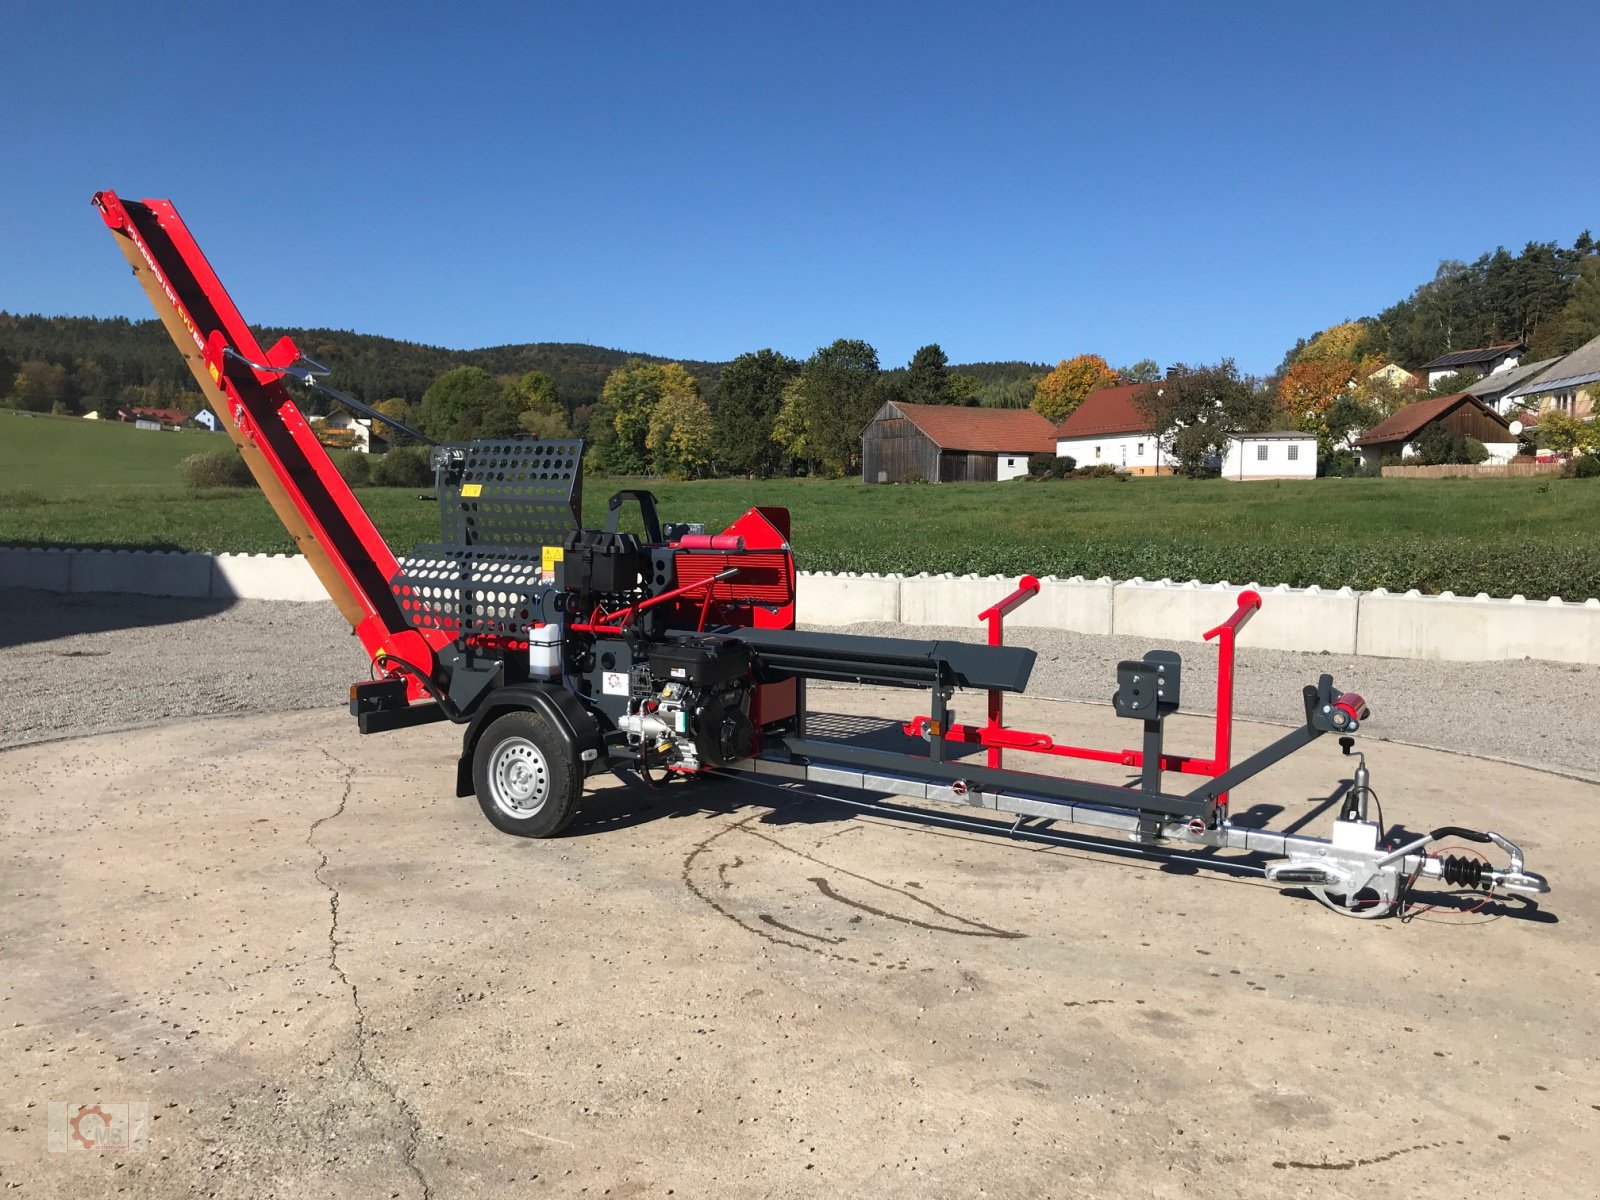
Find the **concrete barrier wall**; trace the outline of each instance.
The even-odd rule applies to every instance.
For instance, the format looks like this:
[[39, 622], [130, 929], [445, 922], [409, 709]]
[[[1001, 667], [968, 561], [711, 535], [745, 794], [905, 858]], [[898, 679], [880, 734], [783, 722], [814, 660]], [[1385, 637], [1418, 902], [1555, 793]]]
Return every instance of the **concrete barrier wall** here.
[[1359, 654], [1418, 659], [1473, 661], [1537, 658], [1592, 664], [1600, 663], [1600, 599], [1568, 604], [1559, 598], [1531, 602], [1521, 596], [1495, 600], [1483, 594], [1467, 599], [1448, 593], [1427, 597], [1414, 590], [1400, 595], [1380, 590], [1362, 595], [1357, 650]]
[[[1429, 595], [1279, 587], [1259, 588], [1265, 603], [1240, 639], [1243, 646], [1326, 653], [1463, 661], [1535, 658], [1600, 665], [1600, 599], [1580, 602]], [[0, 548], [0, 585], [63, 592], [122, 592], [195, 598], [321, 601], [327, 596], [306, 561], [296, 556]], [[1121, 634], [1162, 642], [1196, 641], [1231, 614], [1244, 585], [1045, 577], [1039, 593], [1007, 618], [1010, 624], [1102, 635]], [[809, 624], [840, 625], [866, 622], [977, 627], [977, 614], [1011, 592], [1017, 580], [998, 576], [802, 574], [798, 618]]]
[[[1356, 652], [1360, 597], [1352, 590], [1324, 591], [1318, 588], [1296, 589], [1285, 587], [1264, 588], [1251, 586], [1262, 595], [1263, 603], [1240, 638], [1244, 644], [1257, 647], [1348, 654]], [[1245, 587], [1222, 583], [1208, 585], [1193, 581], [1179, 582], [1135, 579], [1114, 586], [1114, 633], [1157, 639], [1198, 640], [1232, 614]]]

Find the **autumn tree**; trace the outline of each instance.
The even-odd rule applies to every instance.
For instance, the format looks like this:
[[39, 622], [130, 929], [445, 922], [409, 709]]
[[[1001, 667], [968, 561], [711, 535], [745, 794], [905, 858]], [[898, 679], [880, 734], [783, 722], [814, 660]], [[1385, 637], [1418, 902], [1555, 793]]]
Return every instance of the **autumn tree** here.
[[937, 343], [926, 345], [917, 350], [910, 362], [904, 385], [905, 397], [909, 402], [927, 404], [946, 404], [951, 402], [948, 358]]
[[1538, 447], [1550, 453], [1568, 455], [1578, 452], [1591, 452], [1600, 451], [1600, 425], [1588, 420], [1581, 420], [1559, 410], [1553, 410], [1541, 414], [1534, 432]]
[[840, 477], [852, 470], [859, 458], [861, 434], [886, 395], [878, 386], [879, 366], [876, 349], [859, 339], [840, 339], [814, 353], [805, 363], [798, 377], [785, 388], [783, 405], [774, 424], [773, 440], [793, 458], [806, 464], [811, 471]]
[[375, 410], [390, 418], [403, 424], [410, 424], [413, 416], [412, 407], [404, 398], [394, 397], [382, 400], [373, 406]]
[[1279, 381], [1277, 389], [1278, 404], [1289, 421], [1303, 431], [1317, 434], [1322, 448], [1326, 452], [1335, 440], [1328, 419], [1330, 411], [1349, 390], [1355, 371], [1354, 365], [1347, 360], [1302, 359], [1288, 368]]
[[1063, 360], [1037, 384], [1032, 403], [1033, 409], [1053, 424], [1058, 423], [1075, 410], [1091, 392], [1117, 383], [1118, 377], [1102, 357], [1092, 354], [1082, 354], [1068, 360]]
[[695, 379], [679, 363], [654, 363], [633, 359], [609, 374], [604, 385], [600, 400], [589, 420], [590, 435], [594, 445], [593, 458], [600, 469], [613, 474], [645, 474], [655, 467], [655, 453], [650, 444], [655, 410], [668, 397], [675, 401], [672, 412], [682, 411], [684, 397], [703, 405]]
[[1263, 430], [1270, 425], [1275, 406], [1272, 393], [1243, 378], [1230, 358], [1212, 366], [1187, 367], [1175, 364], [1165, 379], [1141, 386], [1133, 395], [1134, 404], [1147, 419], [1164, 449], [1186, 475], [1197, 476], [1211, 472], [1220, 460], [1229, 438], [1236, 433]]
[[1295, 356], [1296, 363], [1358, 363], [1360, 356], [1359, 351], [1367, 334], [1363, 323], [1351, 321], [1334, 325], [1318, 333]]
[[773, 438], [774, 425], [783, 402], [785, 387], [800, 373], [801, 363], [770, 348], [741, 355], [722, 369], [715, 390], [715, 455], [724, 468], [738, 474], [752, 474], [764, 477], [777, 473], [783, 465], [783, 453]]
[[707, 473], [711, 464], [714, 427], [711, 413], [694, 379], [684, 372], [689, 387], [674, 386], [665, 388], [651, 415], [646, 441], [655, 471], [674, 479], [698, 478]]

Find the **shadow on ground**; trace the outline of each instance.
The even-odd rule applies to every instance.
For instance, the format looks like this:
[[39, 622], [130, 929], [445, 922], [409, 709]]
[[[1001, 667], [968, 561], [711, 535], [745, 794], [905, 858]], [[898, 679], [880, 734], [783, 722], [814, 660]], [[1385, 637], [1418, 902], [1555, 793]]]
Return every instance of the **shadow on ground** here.
[[[238, 602], [231, 599], [199, 599], [118, 594], [75, 594], [0, 587], [0, 649], [64, 639], [72, 636], [177, 624], [212, 617], [231, 609]], [[109, 651], [66, 652], [71, 656], [93, 653], [110, 655]]]

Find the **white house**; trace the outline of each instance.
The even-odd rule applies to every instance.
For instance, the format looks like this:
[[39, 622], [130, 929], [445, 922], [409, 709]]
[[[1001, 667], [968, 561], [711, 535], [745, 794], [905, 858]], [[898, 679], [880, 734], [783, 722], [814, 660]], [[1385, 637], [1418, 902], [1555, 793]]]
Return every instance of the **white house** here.
[[349, 448], [360, 453], [368, 453], [371, 449], [371, 420], [367, 418], [357, 418], [346, 412], [341, 411], [332, 413], [324, 419], [323, 428], [329, 431], [348, 431], [353, 439]]
[[1235, 434], [1229, 440], [1223, 459], [1221, 474], [1224, 479], [1239, 481], [1278, 479], [1309, 479], [1317, 477], [1317, 441], [1316, 436], [1297, 431], [1273, 431], [1269, 432]]
[[1469, 373], [1480, 379], [1516, 367], [1527, 347], [1520, 342], [1452, 352], [1434, 359], [1418, 370], [1426, 375], [1428, 385], [1431, 389], [1442, 379], [1459, 373]]
[[1056, 455], [1075, 459], [1078, 466], [1109, 464], [1138, 475], [1171, 474], [1173, 469], [1147, 419], [1133, 402], [1133, 396], [1147, 384], [1125, 384], [1100, 389], [1090, 394], [1056, 429]]
[[216, 432], [220, 429], [220, 424], [214, 412], [209, 408], [201, 408], [194, 417], [195, 422], [209, 431]]

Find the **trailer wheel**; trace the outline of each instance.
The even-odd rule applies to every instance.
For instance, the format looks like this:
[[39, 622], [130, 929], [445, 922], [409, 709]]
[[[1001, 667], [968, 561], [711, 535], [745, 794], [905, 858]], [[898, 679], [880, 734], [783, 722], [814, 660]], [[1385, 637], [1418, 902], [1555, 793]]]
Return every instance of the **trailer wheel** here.
[[473, 784], [480, 806], [489, 821], [502, 831], [517, 836], [543, 838], [556, 836], [567, 826], [577, 811], [582, 785], [580, 766], [565, 742], [542, 717], [527, 711], [514, 711], [492, 721], [478, 739], [473, 752]]

